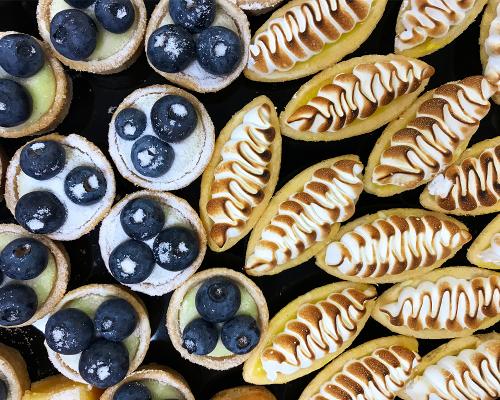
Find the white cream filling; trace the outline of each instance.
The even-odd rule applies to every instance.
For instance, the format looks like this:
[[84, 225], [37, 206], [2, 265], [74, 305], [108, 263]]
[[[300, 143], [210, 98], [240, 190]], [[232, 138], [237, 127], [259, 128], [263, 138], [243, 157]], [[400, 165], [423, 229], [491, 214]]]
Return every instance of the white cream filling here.
[[438, 196], [441, 198], [446, 198], [449, 194], [453, 186], [453, 182], [446, 178], [443, 174], [438, 174], [428, 185], [428, 190], [430, 195], [434, 196]]
[[500, 232], [493, 234], [491, 239], [490, 246], [485, 249], [479, 254], [479, 258], [483, 260], [484, 262], [493, 263], [500, 266]]

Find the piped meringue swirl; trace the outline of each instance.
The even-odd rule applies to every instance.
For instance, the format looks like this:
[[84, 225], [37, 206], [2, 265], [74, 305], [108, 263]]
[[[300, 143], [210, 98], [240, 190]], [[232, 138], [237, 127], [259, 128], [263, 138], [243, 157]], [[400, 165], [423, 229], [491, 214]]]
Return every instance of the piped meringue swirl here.
[[364, 166], [359, 162], [348, 159], [337, 160], [331, 167], [318, 168], [304, 185], [302, 189], [290, 195], [287, 200], [280, 204], [276, 214], [262, 231], [260, 237], [246, 263], [245, 270], [254, 270], [260, 272], [265, 272], [296, 258], [306, 250], [316, 243], [327, 239], [333, 224], [347, 220], [354, 214], [356, 203], [363, 189], [363, 184], [360, 176]]
[[464, 329], [477, 329], [485, 319], [497, 316], [500, 312], [500, 280], [498, 276], [492, 275], [488, 277], [477, 277], [470, 279], [456, 278], [452, 276], [444, 276], [435, 282], [423, 281], [415, 287], [407, 286], [402, 289], [396, 301], [382, 306], [381, 310], [389, 319], [391, 324], [395, 326], [405, 326], [412, 330], [419, 331], [430, 329], [436, 330], [441, 329], [452, 331], [460, 331]]
[[370, 12], [373, 0], [303, 0], [300, 4], [287, 10], [283, 16], [275, 18], [269, 22], [267, 29], [257, 34], [250, 45], [250, 50], [248, 66], [250, 70], [263, 75], [269, 74], [275, 71], [287, 71], [294, 67], [296, 63], [306, 61], [323, 50], [326, 45], [335, 42], [344, 34], [353, 30], [356, 26], [367, 18]]
[[485, 249], [479, 254], [479, 258], [485, 262], [492, 263], [497, 264], [495, 265], [500, 265], [500, 232], [497, 232], [492, 236], [489, 247]]
[[221, 151], [221, 159], [214, 172], [214, 178], [210, 190], [210, 196], [206, 206], [208, 215], [213, 222], [209, 233], [211, 237], [218, 246], [222, 247], [229, 238], [236, 237], [241, 233], [252, 213], [252, 209], [260, 204], [264, 197], [264, 190], [270, 178], [269, 165], [273, 156], [271, 147], [276, 136], [275, 130], [271, 122], [271, 109], [269, 104], [263, 104], [250, 110], [244, 115], [242, 123], [234, 129]]
[[451, 27], [459, 24], [466, 18], [467, 14], [474, 6], [476, 0], [407, 0], [407, 6], [400, 16], [403, 28], [402, 32], [397, 35], [395, 41], [395, 47], [396, 51], [400, 51], [412, 48], [423, 43], [430, 38], [441, 38], [447, 35]]
[[297, 312], [296, 317], [287, 322], [283, 331], [276, 335], [271, 345], [263, 350], [261, 357], [261, 362], [269, 380], [273, 381], [277, 379], [278, 374], [290, 375], [301, 369], [310, 367], [314, 361], [318, 360], [334, 352], [346, 342], [351, 339], [357, 334], [359, 322], [364, 318], [367, 313], [366, 302], [376, 297], [376, 291], [372, 286], [364, 290], [353, 288], [345, 288], [342, 292], [330, 294], [326, 299], [313, 303], [308, 303], [301, 305]]
[[413, 400], [427, 400], [431, 399], [454, 400], [470, 399], [479, 400], [494, 400], [500, 398], [500, 340], [491, 339], [481, 344], [476, 349], [465, 349], [456, 355], [451, 355], [441, 358], [436, 364], [428, 366], [423, 373], [408, 384], [405, 390], [406, 394]]
[[488, 112], [490, 108], [489, 98], [494, 94], [494, 88], [483, 76], [472, 76], [460, 81], [446, 84], [439, 87], [434, 91], [431, 99], [425, 101], [419, 106], [415, 118], [402, 129], [392, 135], [389, 147], [382, 152], [379, 165], [375, 166], [372, 178], [373, 183], [380, 185], [394, 185], [406, 188], [414, 188], [426, 181], [431, 179], [451, 163], [459, 145], [470, 138], [478, 129], [480, 121]]
[[345, 233], [339, 241], [330, 243], [326, 249], [325, 262], [328, 266], [337, 267], [340, 272], [346, 275], [362, 278], [373, 278], [390, 275], [394, 276], [406, 271], [428, 267], [448, 257], [471, 238], [469, 232], [450, 220], [440, 219], [432, 215], [403, 217], [394, 215], [386, 218], [379, 218], [371, 223], [358, 226], [352, 231]]
[[485, 41], [484, 48], [487, 58], [487, 63], [484, 70], [484, 75], [492, 84], [496, 85], [497, 92], [500, 91], [500, 3], [498, 3], [496, 9], [496, 15], [490, 25], [488, 36]]
[[288, 117], [287, 124], [297, 130], [317, 133], [338, 131], [355, 121], [365, 119], [374, 114], [379, 108], [389, 104], [394, 100], [404, 95], [414, 92], [422, 85], [423, 81], [433, 75], [434, 69], [427, 64], [419, 60], [394, 60], [386, 62], [380, 62], [360, 64], [355, 67], [352, 72], [337, 74], [331, 81], [320, 88], [316, 96], [300, 107]]

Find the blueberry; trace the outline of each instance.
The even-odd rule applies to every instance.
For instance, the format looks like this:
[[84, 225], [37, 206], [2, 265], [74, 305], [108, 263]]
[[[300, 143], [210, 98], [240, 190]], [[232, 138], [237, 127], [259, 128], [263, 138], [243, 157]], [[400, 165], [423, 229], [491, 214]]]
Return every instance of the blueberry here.
[[184, 329], [182, 337], [183, 341], [183, 346], [190, 354], [205, 355], [211, 353], [216, 347], [218, 340], [218, 332], [215, 325], [202, 319], [195, 319], [188, 324]]
[[24, 194], [18, 201], [15, 208], [15, 217], [20, 225], [30, 232], [34, 233], [45, 234], [55, 232], [63, 225], [66, 220], [67, 214], [65, 207], [55, 195], [47, 191], [34, 191]]
[[33, 279], [40, 275], [45, 269], [48, 263], [49, 252], [46, 246], [38, 240], [27, 237], [15, 239], [9, 243], [3, 249], [0, 254], [0, 268], [5, 275], [12, 279], [23, 280], [28, 280]]
[[126, 347], [121, 343], [112, 342], [104, 339], [99, 339], [82, 353], [79, 363], [79, 371], [82, 378], [88, 383], [102, 389], [115, 385], [125, 378], [129, 368], [129, 356]]
[[174, 150], [169, 144], [164, 142], [156, 137], [151, 135], [145, 135], [138, 139], [132, 146], [131, 155], [132, 162], [136, 170], [141, 174], [147, 177], [151, 177], [155, 178], [164, 175], [172, 166], [175, 156]]
[[66, 156], [64, 148], [60, 143], [50, 140], [46, 140], [42, 141], [35, 141], [30, 143], [23, 147], [20, 154], [20, 166], [22, 171], [27, 175], [38, 180], [44, 180], [49, 179], [57, 175], [64, 167], [66, 160]]
[[198, 256], [199, 252], [199, 240], [197, 235], [190, 229], [178, 226], [179, 227], [169, 227], [159, 233], [154, 242], [153, 247], [153, 253], [157, 264], [163, 268], [170, 271], [180, 271], [190, 266]]
[[260, 339], [260, 330], [256, 322], [252, 317], [244, 315], [239, 315], [226, 322], [222, 327], [221, 332], [221, 338], [222, 342], [226, 348], [235, 354], [247, 354], [257, 345]]
[[152, 238], [158, 234], [163, 227], [165, 220], [165, 215], [163, 210], [158, 202], [152, 199], [144, 198], [137, 198], [128, 202], [122, 210], [120, 214], [120, 219], [121, 225], [126, 234], [133, 239], [138, 240], [147, 240]]
[[169, 0], [169, 12], [174, 23], [181, 26], [192, 33], [199, 33], [210, 26], [214, 21], [216, 14], [216, 5], [215, 0]]
[[8, 128], [19, 125], [24, 122], [30, 117], [32, 110], [32, 100], [30, 95], [21, 84], [9, 79], [0, 79], [0, 126]]
[[97, 41], [97, 27], [93, 20], [84, 12], [76, 9], [68, 9], [58, 12], [53, 18], [50, 25], [50, 31], [51, 41], [55, 49], [66, 58], [73, 60], [83, 60], [87, 58], [92, 54], [96, 47]]
[[133, 381], [124, 384], [116, 391], [113, 397], [113, 400], [152, 400], [152, 396], [150, 390], [144, 385], [138, 381]]
[[231, 280], [221, 276], [215, 276], [203, 282], [196, 294], [195, 302], [198, 313], [206, 320], [210, 322], [218, 323], [226, 321], [233, 317], [239, 309], [241, 301], [241, 295], [240, 290], [237, 284]]
[[137, 314], [134, 308], [125, 300], [121, 298], [115, 298], [103, 302], [97, 309], [94, 320], [95, 324], [96, 335], [105, 339], [116, 342], [121, 342], [130, 336], [137, 326]]
[[153, 129], [159, 138], [167, 142], [179, 142], [190, 136], [194, 130], [196, 126], [198, 118], [195, 108], [186, 98], [176, 95], [166, 95], [155, 102], [151, 110], [151, 121]]
[[0, 326], [9, 326], [18, 325], [27, 322], [36, 312], [38, 304], [37, 296], [34, 290], [30, 287], [21, 284], [11, 283], [0, 288]]
[[178, 25], [168, 24], [160, 27], [152, 33], [147, 43], [147, 55], [149, 60], [155, 68], [161, 71], [169, 73], [175, 73], [183, 70], [195, 59], [196, 53], [194, 40], [188, 31]]
[[93, 339], [94, 335], [94, 325], [90, 317], [81, 310], [74, 308], [66, 308], [56, 312], [49, 317], [45, 329], [45, 339], [48, 347], [59, 354], [68, 355], [73, 355], [78, 354], [85, 350], [89, 346]]
[[0, 379], [0, 400], [7, 400], [9, 395], [9, 392], [6, 384], [4, 380], [2, 379]]
[[145, 131], [147, 123], [147, 118], [145, 113], [137, 109], [133, 108], [125, 108], [119, 112], [115, 119], [114, 125], [116, 131], [119, 136], [125, 140], [135, 140]]
[[126, 32], [133, 24], [135, 17], [135, 10], [130, 0], [96, 0], [95, 5], [95, 15], [97, 19], [107, 31], [118, 34]]
[[115, 279], [124, 284], [136, 284], [144, 281], [149, 277], [155, 264], [153, 255], [151, 250], [145, 243], [130, 239], [117, 246], [112, 252], [109, 258], [109, 265], [110, 271]]
[[10, 34], [0, 38], [0, 66], [10, 75], [21, 78], [27, 78], [33, 76], [43, 67], [45, 60], [44, 53], [39, 43], [33, 38], [26, 34]]
[[83, 9], [87, 8], [95, 2], [95, 0], [65, 0], [65, 2], [71, 6], [76, 8]]
[[201, 66], [207, 71], [215, 75], [222, 75], [231, 73], [236, 68], [242, 57], [242, 45], [239, 36], [234, 32], [222, 26], [212, 26], [201, 32], [196, 41], [196, 51], [198, 60]]
[[89, 166], [78, 166], [69, 172], [64, 181], [64, 190], [69, 199], [73, 202], [80, 205], [91, 205], [97, 203], [105, 196], [107, 188], [106, 178], [100, 169]]

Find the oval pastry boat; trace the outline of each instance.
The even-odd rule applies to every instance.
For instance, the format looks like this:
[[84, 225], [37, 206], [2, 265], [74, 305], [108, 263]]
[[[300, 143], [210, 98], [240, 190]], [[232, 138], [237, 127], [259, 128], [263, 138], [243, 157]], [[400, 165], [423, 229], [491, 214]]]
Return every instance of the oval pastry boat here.
[[29, 375], [27, 370], [27, 366], [21, 354], [15, 349], [4, 344], [0, 343], [0, 370], [1, 380], [7, 382], [4, 382], [7, 389], [7, 395], [6, 399], [11, 400], [21, 400], [25, 391], [29, 389], [31, 384]]
[[266, 210], [253, 229], [247, 246], [245, 272], [255, 276], [276, 274], [286, 269], [294, 267], [306, 261], [316, 254], [339, 229], [339, 223], [348, 219], [355, 213], [355, 205], [363, 189], [362, 174], [363, 166], [356, 155], [346, 155], [323, 161], [308, 168], [294, 177], [275, 194]]
[[252, 0], [231, 0], [234, 2], [244, 11], [249, 15], [259, 15], [267, 13], [271, 11], [280, 5], [285, 0], [256, 0], [258, 1]]
[[274, 192], [278, 178], [281, 160], [281, 138], [279, 124], [274, 105], [267, 96], [259, 96], [234, 115], [218, 136], [212, 158], [202, 176], [200, 200], [200, 213], [208, 238], [209, 245], [212, 250], [220, 252], [231, 248], [252, 229], [266, 208]]
[[254, 386], [241, 386], [235, 388], [227, 389], [217, 393], [211, 400], [276, 400], [276, 397], [268, 390], [264, 387]]
[[434, 72], [434, 68], [422, 61], [401, 56], [391, 55], [369, 55], [344, 61], [320, 73], [300, 87], [280, 115], [281, 128], [284, 135], [298, 140], [313, 141], [330, 141], [339, 140], [371, 132], [393, 120], [405, 109], [410, 106], [424, 89]]
[[417, 278], [439, 267], [458, 252], [472, 237], [465, 225], [455, 219], [439, 213], [418, 209], [402, 209], [383, 210], [373, 214], [364, 216], [342, 226], [328, 245], [316, 255], [316, 264], [326, 272], [344, 280], [377, 284], [400, 282], [410, 278]]
[[476, 238], [467, 251], [467, 259], [473, 264], [482, 268], [495, 269], [500, 269], [500, 215], [497, 215], [483, 230]]
[[480, 28], [480, 57], [483, 68], [483, 74], [491, 83], [497, 86], [497, 92], [492, 98], [496, 104], [500, 104], [500, 3], [496, 0], [489, 0], [482, 18]]
[[270, 17], [255, 33], [250, 44], [250, 53], [247, 67], [244, 72], [248, 79], [265, 82], [281, 82], [301, 78], [315, 73], [334, 64], [357, 49], [369, 36], [382, 16], [388, 0], [292, 0], [273, 13]]
[[471, 267], [448, 267], [433, 271], [419, 279], [413, 279], [394, 285], [382, 294], [378, 299], [372, 314], [373, 318], [392, 331], [400, 334], [428, 339], [437, 339], [467, 336], [478, 330], [487, 328], [500, 321], [500, 274], [489, 270]]
[[252, 355], [244, 364], [243, 377], [246, 382], [259, 385], [286, 383], [306, 375], [322, 367], [349, 347], [364, 326], [370, 315], [377, 295], [375, 287], [360, 283], [339, 282], [317, 288], [299, 297], [287, 305], [274, 316], [269, 325], [269, 329]]

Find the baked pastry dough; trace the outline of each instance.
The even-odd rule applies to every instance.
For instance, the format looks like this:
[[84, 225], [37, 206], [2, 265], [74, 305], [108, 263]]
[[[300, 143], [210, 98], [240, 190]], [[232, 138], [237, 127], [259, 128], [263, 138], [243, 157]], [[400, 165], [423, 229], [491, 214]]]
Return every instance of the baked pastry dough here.
[[100, 400], [103, 390], [94, 387], [87, 384], [79, 383], [70, 380], [63, 375], [59, 374], [60, 375], [53, 375], [31, 384], [31, 388], [25, 392], [22, 400], [55, 400], [59, 399], [64, 400]]
[[4, 379], [7, 389], [7, 400], [21, 400], [25, 391], [30, 388], [30, 380], [27, 369], [26, 363], [20, 353], [15, 349], [4, 344], [0, 343], [0, 374], [3, 381]]
[[254, 81], [273, 82], [289, 81], [313, 74], [334, 64], [357, 49], [369, 36], [382, 16], [388, 0], [292, 0], [273, 13], [270, 17], [256, 32], [251, 40], [248, 64], [244, 72], [246, 77]]
[[495, 269], [500, 269], [500, 215], [497, 215], [479, 234], [469, 248], [467, 252], [467, 259], [473, 264], [482, 268]]
[[447, 83], [423, 95], [396, 120], [387, 126], [377, 141], [369, 157], [364, 182], [366, 191], [381, 197], [391, 196], [417, 187], [429, 181], [436, 175], [458, 159], [460, 155], [466, 148], [473, 134], [477, 131], [481, 119], [485, 117], [490, 108], [489, 99], [494, 92], [493, 86], [482, 76], [472, 76], [456, 82]]
[[224, 251], [232, 247], [252, 229], [266, 208], [274, 192], [278, 178], [281, 161], [281, 138], [279, 124], [274, 106], [270, 99], [265, 96], [259, 96], [234, 115], [222, 130], [217, 139], [213, 156], [202, 177], [200, 200], [200, 214], [207, 233], [210, 248], [215, 251]]
[[485, 329], [500, 321], [500, 274], [489, 270], [471, 267], [449, 267], [435, 270], [418, 279], [411, 279], [393, 286], [383, 293], [376, 302], [372, 316], [383, 325], [394, 332], [419, 338], [432, 339], [437, 339], [467, 336], [480, 329]]
[[224, 390], [216, 394], [211, 400], [276, 400], [276, 397], [269, 391], [265, 387], [253, 386], [242, 386], [238, 387]]
[[344, 280], [369, 283], [380, 283], [399, 282], [424, 275], [440, 266], [455, 255], [472, 237], [466, 226], [457, 220], [442, 214], [419, 209], [390, 209], [361, 217], [342, 226], [328, 245], [316, 255], [316, 264], [328, 273]]
[[480, 56], [484, 75], [497, 89], [497, 93], [491, 98], [496, 104], [500, 104], [500, 2], [497, 0], [489, 0], [488, 4], [483, 15], [480, 28]]

